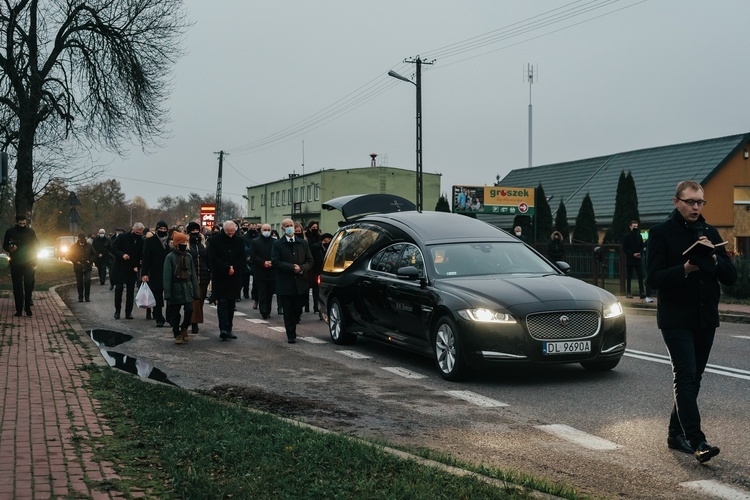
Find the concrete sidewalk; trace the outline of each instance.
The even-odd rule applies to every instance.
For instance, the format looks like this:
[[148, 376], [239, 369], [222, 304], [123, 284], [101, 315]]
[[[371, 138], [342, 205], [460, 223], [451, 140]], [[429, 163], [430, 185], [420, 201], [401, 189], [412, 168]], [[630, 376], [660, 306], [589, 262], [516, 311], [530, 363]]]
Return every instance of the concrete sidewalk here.
[[91, 362], [106, 366], [96, 350], [87, 351], [85, 345], [70, 338], [69, 333], [75, 332], [82, 337], [84, 332], [56, 292], [33, 292], [33, 316], [14, 317], [15, 308], [11, 292], [0, 292], [0, 390], [3, 394], [0, 415], [0, 498], [28, 499], [69, 497], [102, 499], [125, 498], [123, 494], [96, 487], [100, 481], [118, 478], [111, 463], [95, 461], [90, 439], [111, 433], [99, 410], [99, 403], [93, 399], [85, 387], [89, 373], [81, 368]]
[[[92, 343], [90, 349], [85, 349], [88, 338], [78, 322], [56, 292], [34, 292], [33, 316], [16, 317], [11, 291], [0, 292], [0, 390], [2, 394], [2, 406], [0, 410], [0, 498], [26, 499], [67, 497], [100, 499], [127, 498], [124, 494], [97, 485], [109, 479], [119, 479], [111, 463], [95, 461], [91, 439], [111, 433], [99, 410], [99, 404], [85, 388], [89, 373], [82, 368], [91, 363], [109, 367]], [[722, 304], [720, 308], [725, 321], [750, 322], [750, 307]], [[656, 304], [647, 304], [641, 300], [620, 298], [626, 310], [654, 313]], [[131, 491], [132, 496], [145, 496], [145, 492]], [[70, 335], [73, 331], [77, 334], [73, 339]]]

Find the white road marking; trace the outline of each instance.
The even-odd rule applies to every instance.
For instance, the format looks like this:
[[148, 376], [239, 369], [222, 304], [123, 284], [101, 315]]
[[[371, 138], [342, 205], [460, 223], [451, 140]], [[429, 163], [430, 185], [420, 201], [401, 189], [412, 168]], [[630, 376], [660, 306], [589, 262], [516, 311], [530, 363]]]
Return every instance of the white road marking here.
[[738, 335], [734, 335], [733, 338], [746, 339], [750, 340], [750, 336]]
[[411, 371], [404, 368], [398, 367], [382, 367], [382, 369], [408, 379], [422, 379], [427, 377], [425, 376]]
[[286, 331], [285, 327], [281, 326], [272, 326], [268, 328], [271, 329], [275, 331], [285, 333]]
[[247, 316], [247, 314], [239, 311], [235, 311], [234, 315], [237, 316]]
[[553, 435], [592, 450], [614, 450], [622, 447], [610, 441], [609, 441], [576, 429], [566, 425], [555, 424], [536, 426], [536, 428]]
[[[705, 370], [707, 372], [734, 378], [750, 380], [750, 371], [717, 365], [708, 364]], [[670, 365], [671, 363], [669, 356], [659, 354], [651, 353], [629, 349], [627, 349], [624, 355], [634, 358]]]
[[680, 483], [680, 486], [694, 490], [712, 497], [727, 500], [750, 500], [750, 493], [729, 486], [713, 480], [697, 480], [699, 481], [686, 482]]
[[324, 340], [320, 339], [316, 337], [304, 337], [298, 336], [297, 338], [304, 341], [315, 344], [325, 344], [328, 343]]
[[477, 406], [491, 408], [508, 406], [507, 404], [478, 394], [471, 391], [450, 390], [452, 391], [444, 391], [448, 394], [454, 397], [471, 403]]
[[354, 359], [371, 359], [371, 356], [366, 355], [358, 352], [357, 351], [345, 350], [337, 350], [336, 352], [343, 355], [350, 357]]
[[266, 324], [270, 322], [268, 320], [253, 318], [245, 318], [246, 321], [257, 324]]

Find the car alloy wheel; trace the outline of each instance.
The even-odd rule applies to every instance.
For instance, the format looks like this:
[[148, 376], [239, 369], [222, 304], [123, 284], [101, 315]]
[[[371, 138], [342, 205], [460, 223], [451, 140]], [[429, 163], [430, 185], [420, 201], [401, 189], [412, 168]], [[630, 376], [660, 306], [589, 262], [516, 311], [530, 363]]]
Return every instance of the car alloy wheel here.
[[346, 332], [343, 320], [343, 311], [340, 303], [337, 299], [333, 299], [329, 309], [329, 317], [328, 322], [330, 335], [333, 342], [338, 345], [351, 344], [356, 340], [356, 336]]
[[453, 321], [447, 317], [443, 317], [438, 321], [433, 339], [433, 345], [436, 363], [443, 378], [447, 380], [454, 381], [461, 380], [465, 375], [466, 367], [461, 349], [461, 345], [457, 335], [457, 330]]

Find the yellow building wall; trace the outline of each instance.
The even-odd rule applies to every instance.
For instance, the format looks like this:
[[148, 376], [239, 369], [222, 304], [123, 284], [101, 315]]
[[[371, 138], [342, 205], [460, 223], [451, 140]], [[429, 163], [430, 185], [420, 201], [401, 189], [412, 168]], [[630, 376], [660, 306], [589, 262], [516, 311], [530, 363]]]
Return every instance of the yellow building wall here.
[[708, 202], [702, 213], [708, 223], [716, 227], [724, 240], [728, 241], [727, 252], [735, 252], [735, 238], [739, 236], [750, 236], [750, 213], [744, 205], [734, 205], [734, 186], [750, 186], [750, 159], [744, 159], [744, 151], [750, 146], [746, 143], [745, 148], [741, 148], [713, 178], [704, 186], [704, 196]]

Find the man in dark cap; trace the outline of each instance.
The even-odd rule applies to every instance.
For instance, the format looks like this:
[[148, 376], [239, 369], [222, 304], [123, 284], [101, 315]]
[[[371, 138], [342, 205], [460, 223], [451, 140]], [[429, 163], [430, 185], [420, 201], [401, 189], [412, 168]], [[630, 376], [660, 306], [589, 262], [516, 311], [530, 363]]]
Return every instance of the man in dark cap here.
[[146, 282], [151, 290], [156, 300], [156, 304], [153, 310], [153, 317], [157, 327], [163, 327], [166, 320], [163, 313], [164, 307], [164, 297], [163, 274], [164, 262], [171, 249], [169, 242], [169, 228], [167, 224], [164, 220], [159, 220], [156, 225], [156, 231], [153, 237], [147, 238], [144, 243], [141, 273], [141, 278], [142, 282]]
[[15, 316], [22, 316], [24, 310], [27, 316], [32, 316], [31, 307], [37, 261], [37, 255], [39, 243], [35, 231], [28, 226], [27, 216], [19, 213], [16, 217], [16, 225], [6, 231], [3, 242], [3, 248], [10, 256], [9, 268], [10, 267], [16, 311]]

